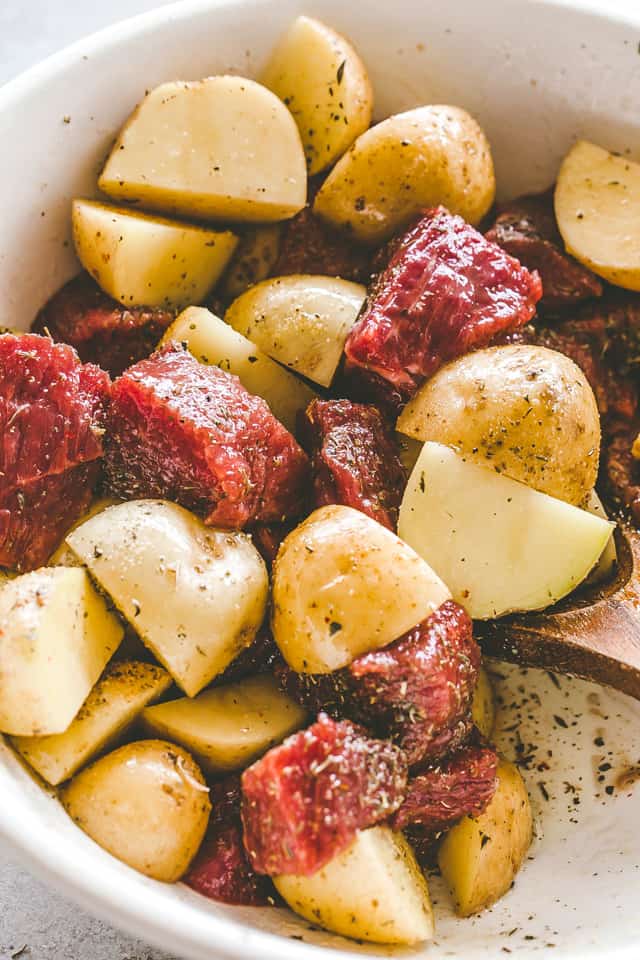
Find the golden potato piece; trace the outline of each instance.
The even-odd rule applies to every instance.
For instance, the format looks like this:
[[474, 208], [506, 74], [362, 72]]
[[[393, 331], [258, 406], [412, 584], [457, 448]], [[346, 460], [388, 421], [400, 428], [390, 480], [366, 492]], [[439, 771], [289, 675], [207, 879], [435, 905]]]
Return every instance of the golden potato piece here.
[[494, 730], [496, 709], [492, 682], [485, 668], [481, 666], [478, 676], [478, 681], [474, 693], [471, 712], [473, 722], [484, 737], [490, 738]]
[[200, 770], [187, 752], [174, 744], [157, 740], [147, 740], [126, 745], [100, 759], [76, 775], [61, 792], [60, 798], [68, 814], [80, 828], [105, 850], [143, 874], [160, 881], [175, 882], [185, 873], [198, 850], [206, 830], [211, 807], [208, 790]]
[[274, 676], [260, 675], [204, 691], [194, 699], [184, 698], [149, 707], [143, 712], [143, 721], [152, 734], [178, 742], [193, 753], [198, 763], [210, 773], [221, 774], [244, 769], [274, 745], [305, 725], [307, 712], [280, 690]]
[[279, 96], [288, 107], [297, 123], [304, 148], [310, 175], [314, 175], [332, 165], [370, 125], [373, 107], [373, 94], [365, 66], [350, 43], [333, 29], [310, 17], [299, 16], [281, 39], [260, 78], [262, 83]]
[[126, 306], [145, 306], [175, 309], [204, 302], [228, 264], [238, 242], [237, 236], [229, 231], [218, 232], [198, 226], [140, 213], [95, 201], [75, 199], [72, 204], [72, 222], [76, 252], [81, 263], [106, 293]]
[[62, 733], [68, 728], [123, 637], [122, 625], [93, 587], [84, 569], [58, 567], [40, 569], [7, 581], [0, 591], [0, 731], [19, 736], [37, 736]]
[[176, 81], [162, 84], [150, 92], [129, 118], [117, 140], [99, 180], [99, 187], [110, 197], [164, 213], [204, 219], [258, 222], [275, 221], [293, 216], [306, 204], [306, 166], [304, 153], [295, 121], [277, 96], [254, 81], [236, 76], [215, 76], [196, 82]]
[[410, 847], [402, 835], [382, 826], [377, 826], [359, 833], [351, 847], [312, 876], [278, 876], [273, 879], [279, 893], [296, 913], [330, 931], [348, 937], [375, 943], [409, 945], [432, 939], [434, 932], [434, 919], [427, 883]]
[[442, 204], [474, 225], [478, 223], [492, 205], [495, 194], [495, 178], [489, 142], [477, 122], [465, 111], [457, 107], [437, 105], [422, 107], [390, 117], [361, 135], [331, 171], [316, 197], [314, 211], [335, 226], [349, 229], [361, 241], [375, 245], [381, 243], [407, 224], [424, 208]]
[[440, 870], [452, 893], [458, 915], [466, 917], [487, 908], [508, 892], [517, 873], [524, 861], [532, 839], [532, 815], [528, 794], [519, 772], [513, 764], [501, 760], [498, 770], [499, 785], [496, 793], [484, 813], [475, 818], [466, 817], [451, 829], [443, 840], [438, 857]]
[[230, 301], [241, 295], [250, 287], [268, 277], [279, 256], [282, 227], [278, 223], [247, 227], [241, 234], [239, 242], [231, 262], [226, 271], [221, 286], [221, 291], [226, 300]]
[[222, 320], [204, 308], [190, 307], [181, 314], [165, 333], [161, 342], [175, 340], [185, 344], [196, 359], [203, 363], [217, 366], [237, 376], [248, 391], [262, 397], [267, 403], [273, 413], [293, 434], [296, 430], [298, 412], [305, 409], [317, 395], [308, 385], [274, 361], [253, 343]]
[[274, 638], [290, 667], [297, 672], [326, 673], [341, 668], [363, 653], [386, 646], [432, 613], [451, 596], [448, 588], [424, 561], [405, 543], [384, 527], [361, 512], [346, 506], [326, 506], [315, 511], [284, 540], [273, 568], [273, 601], [272, 624]]
[[640, 216], [640, 165], [624, 156], [617, 155], [587, 141], [579, 141], [571, 149], [561, 164], [555, 191], [555, 210], [560, 232], [568, 252], [592, 271], [611, 283], [632, 290], [640, 291], [640, 231], [638, 227]]
[[595, 485], [598, 473], [600, 442], [600, 419], [593, 391], [579, 367], [562, 353], [539, 346], [509, 345], [472, 352], [446, 365], [424, 384], [402, 412], [397, 423], [397, 430], [421, 441], [429, 440], [453, 446], [474, 462], [491, 466], [495, 470], [549, 495], [576, 505], [581, 505]]
[[308, 275], [289, 275], [264, 281], [248, 290], [231, 304], [225, 315], [225, 322], [254, 343], [269, 356], [298, 373], [325, 387], [330, 386], [343, 353], [344, 344], [365, 300], [366, 288], [359, 284], [337, 278]]
[[172, 683], [170, 675], [157, 665], [133, 661], [121, 661], [110, 665], [89, 695], [71, 724], [64, 733], [41, 737], [12, 737], [12, 745], [39, 775], [51, 785], [57, 785], [68, 779], [79, 769], [119, 738], [134, 721], [145, 707], [164, 693]]

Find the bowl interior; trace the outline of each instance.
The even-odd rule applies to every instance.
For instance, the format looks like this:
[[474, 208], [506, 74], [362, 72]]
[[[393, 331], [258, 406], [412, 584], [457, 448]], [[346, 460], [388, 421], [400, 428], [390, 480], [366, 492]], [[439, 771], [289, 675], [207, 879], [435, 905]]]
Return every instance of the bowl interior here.
[[[464, 106], [477, 116], [492, 141], [501, 195], [546, 187], [553, 181], [560, 158], [574, 138], [585, 137], [636, 157], [640, 156], [640, 56], [640, 15], [605, 16], [585, 9], [591, 5], [530, 0], [448, 0], [345, 3], [341, 0], [222, 0], [180, 4], [133, 20], [80, 43], [0, 91], [0, 180], [3, 198], [3, 228], [0, 234], [0, 325], [27, 328], [43, 300], [77, 269], [68, 234], [70, 197], [95, 194], [95, 177], [117, 129], [146, 89], [164, 80], [231, 71], [254, 75], [280, 30], [299, 11], [317, 15], [353, 38], [372, 74], [379, 117], [423, 103], [449, 102]], [[331, 948], [325, 956], [384, 955], [492, 957], [503, 951], [530, 958], [553, 945], [556, 958], [590, 956], [635, 957], [640, 925], [636, 901], [638, 863], [636, 778], [640, 777], [640, 706], [623, 696], [583, 683], [493, 664], [503, 704], [498, 741], [508, 756], [520, 759], [534, 801], [538, 836], [529, 862], [507, 898], [476, 920], [456, 921], [441, 883], [431, 882], [438, 918], [438, 940], [422, 950], [402, 951], [354, 945], [314, 930], [285, 911], [230, 908], [204, 900], [181, 886], [170, 887], [147, 880], [106, 855], [72, 825], [53, 798], [37, 785], [6, 745], [0, 743], [0, 831], [34, 868], [94, 911], [171, 951], [193, 958], [242, 956], [278, 960], [323, 954], [305, 943]]]

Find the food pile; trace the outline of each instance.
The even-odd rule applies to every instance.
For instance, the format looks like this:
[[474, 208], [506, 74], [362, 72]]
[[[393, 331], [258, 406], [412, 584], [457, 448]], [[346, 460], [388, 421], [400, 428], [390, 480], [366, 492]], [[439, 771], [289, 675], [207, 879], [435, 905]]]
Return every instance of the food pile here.
[[373, 98], [365, 67], [348, 41], [320, 22], [301, 16], [288, 30], [257, 81], [234, 76], [164, 84], [148, 93], [121, 130], [98, 181], [108, 201], [74, 199], [71, 222], [83, 270], [45, 303], [30, 332], [0, 334], [0, 566], [0, 729], [88, 835], [110, 853], [159, 882], [183, 881], [199, 893], [226, 903], [259, 906], [282, 902], [326, 930], [373, 942], [411, 944], [433, 937], [434, 919], [424, 870], [437, 860], [461, 917], [483, 910], [509, 891], [532, 842], [532, 815], [522, 775], [491, 744], [495, 707], [472, 621], [544, 609], [590, 579], [610, 577], [617, 558], [612, 525], [596, 490], [640, 520], [640, 478], [635, 465], [640, 257], [628, 224], [640, 206], [640, 165], [582, 142], [567, 154], [555, 189], [496, 209], [491, 147], [477, 122], [458, 106], [426, 105], [371, 125]]

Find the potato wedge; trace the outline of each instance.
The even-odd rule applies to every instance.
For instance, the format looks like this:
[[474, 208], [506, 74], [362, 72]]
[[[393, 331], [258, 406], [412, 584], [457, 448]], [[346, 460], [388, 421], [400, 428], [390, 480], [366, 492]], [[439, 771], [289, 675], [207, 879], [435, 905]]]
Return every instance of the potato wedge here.
[[260, 222], [272, 222], [293, 216], [305, 205], [307, 184], [305, 156], [294, 119], [276, 95], [254, 81], [239, 76], [215, 76], [196, 82], [177, 81], [163, 84], [151, 91], [128, 119], [115, 144], [99, 179], [99, 188], [114, 199], [139, 204], [148, 209], [202, 219]]
[[39, 775], [48, 783], [55, 786], [65, 781], [120, 737], [135, 720], [146, 706], [164, 693], [172, 683], [171, 675], [157, 665], [133, 661], [111, 663], [85, 701], [72, 723], [64, 733], [41, 737], [12, 737], [12, 745]]
[[229, 301], [241, 295], [250, 287], [268, 277], [279, 256], [282, 229], [280, 223], [248, 227], [241, 233], [239, 242], [231, 262], [226, 271], [221, 286], [222, 295]]
[[309, 876], [280, 876], [273, 878], [276, 889], [294, 911], [313, 923], [329, 931], [368, 942], [409, 945], [431, 939], [434, 934], [434, 919], [427, 883], [410, 847], [402, 835], [382, 826], [377, 826], [359, 833], [352, 846], [319, 871]]
[[37, 736], [62, 733], [68, 728], [122, 639], [123, 627], [94, 588], [83, 568], [43, 568], [10, 580], [0, 589], [0, 731], [19, 736]]
[[494, 903], [510, 889], [514, 878], [523, 863], [532, 840], [532, 814], [528, 794], [518, 769], [511, 763], [502, 760], [497, 771], [499, 782], [497, 791], [484, 813], [475, 818], [466, 817], [451, 829], [445, 837], [440, 848], [438, 860], [441, 872], [452, 892], [457, 914], [464, 917], [477, 913]]
[[481, 666], [479, 671], [477, 684], [474, 693], [471, 712], [473, 722], [483, 736], [489, 739], [492, 735], [495, 723], [496, 706], [492, 682], [485, 668]]
[[266, 401], [273, 413], [293, 434], [296, 430], [298, 412], [305, 409], [317, 395], [309, 386], [270, 358], [253, 343], [222, 320], [204, 308], [190, 307], [182, 313], [168, 329], [161, 342], [175, 340], [186, 344], [187, 348], [200, 362], [218, 366], [239, 377], [244, 387], [250, 392], [260, 396]]
[[305, 16], [299, 16], [280, 40], [260, 78], [261, 82], [279, 96], [288, 107], [297, 123], [306, 156], [309, 174], [314, 175], [332, 165], [370, 125], [373, 108], [373, 93], [365, 66], [350, 43], [342, 36], [319, 21]]
[[361, 512], [346, 506], [326, 506], [315, 511], [284, 540], [273, 568], [273, 601], [272, 624], [274, 638], [290, 667], [299, 673], [326, 673], [344, 667], [361, 654], [386, 646], [429, 615], [451, 596], [447, 587], [431, 569], [413, 550], [387, 529]]
[[126, 745], [98, 760], [75, 776], [61, 792], [60, 798], [68, 814], [80, 828], [105, 850], [143, 874], [160, 881], [175, 882], [185, 873], [199, 848], [207, 827], [211, 806], [207, 788], [200, 770], [187, 752], [171, 743], [154, 740], [147, 740]]
[[274, 745], [305, 725], [307, 718], [306, 711], [280, 690], [274, 677], [270, 675], [258, 675], [202, 692], [194, 699], [184, 698], [149, 707], [143, 712], [143, 722], [151, 734], [179, 743], [190, 751], [202, 768], [213, 774], [222, 774], [244, 769]]
[[408, 223], [424, 208], [442, 204], [474, 225], [478, 223], [491, 207], [495, 194], [495, 179], [490, 147], [486, 137], [479, 125], [467, 112], [457, 107], [438, 105], [422, 107], [390, 117], [361, 135], [328, 175], [315, 199], [314, 211], [334, 226], [349, 229], [360, 241], [375, 245], [383, 242]]
[[112, 506], [73, 531], [66, 541], [145, 643], [188, 696], [195, 696], [252, 641], [265, 616], [269, 578], [263, 561], [247, 535], [209, 528], [182, 507], [164, 501], [138, 500]]
[[494, 618], [510, 612], [543, 609], [570, 592], [583, 581], [597, 562], [611, 535], [612, 525], [598, 517], [495, 472], [492, 468], [477, 465], [450, 448], [433, 442], [426, 442], [410, 477], [400, 510], [399, 534], [447, 583], [453, 596], [474, 619]]
[[578, 141], [564, 158], [557, 180], [554, 203], [558, 226], [568, 252], [592, 271], [611, 283], [632, 290], [640, 291], [640, 234], [638, 230], [638, 221], [640, 217], [640, 164], [587, 141]]
[[362, 285], [336, 278], [307, 275], [292, 275], [264, 281], [253, 287], [232, 303], [225, 315], [225, 321], [271, 357], [300, 374], [325, 387], [331, 384], [342, 355], [345, 342], [366, 297], [366, 288]]
[[198, 226], [149, 215], [94, 201], [75, 199], [72, 204], [72, 223], [76, 252], [81, 263], [106, 293], [126, 306], [144, 306], [177, 309], [203, 302], [216, 284], [230, 260], [238, 242], [237, 236], [229, 231], [215, 231]]
[[[82, 566], [82, 564], [67, 544], [65, 538], [51, 557], [47, 565], [50, 566]], [[120, 502], [110, 497], [100, 497], [93, 501], [86, 512], [72, 525], [67, 534], [67, 535], [92, 517], [101, 512], [108, 507]]]
[[455, 447], [470, 460], [482, 464], [545, 493], [580, 506], [594, 486], [598, 475], [600, 440], [600, 422], [597, 404], [592, 389], [579, 367], [564, 354], [540, 346], [510, 345], [475, 351], [447, 364], [425, 383], [404, 409], [397, 422], [398, 431], [421, 441], [429, 440]]

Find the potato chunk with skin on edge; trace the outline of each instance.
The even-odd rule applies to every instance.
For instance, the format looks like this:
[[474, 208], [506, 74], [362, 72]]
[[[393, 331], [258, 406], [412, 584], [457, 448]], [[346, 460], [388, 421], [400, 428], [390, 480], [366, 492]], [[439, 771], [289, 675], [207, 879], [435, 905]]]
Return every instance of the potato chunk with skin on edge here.
[[272, 626], [274, 638], [290, 668], [302, 673], [326, 673], [344, 667], [361, 654], [386, 646], [432, 613], [451, 596], [447, 586], [411, 548], [386, 528], [359, 511], [346, 506], [326, 506], [315, 511], [284, 540], [274, 565]]
[[203, 301], [212, 290], [230, 260], [239, 239], [230, 231], [216, 231], [94, 201], [76, 199], [72, 203], [72, 219], [75, 248], [81, 263], [106, 293], [126, 306], [141, 306], [177, 309]]
[[515, 876], [524, 861], [532, 840], [532, 814], [528, 794], [519, 771], [513, 764], [502, 760], [497, 769], [498, 787], [486, 810], [477, 817], [466, 817], [451, 829], [445, 837], [439, 851], [438, 860], [441, 872], [453, 895], [457, 915], [466, 917], [485, 909], [509, 891]]
[[91, 692], [68, 729], [60, 734], [42, 737], [14, 737], [11, 741], [13, 746], [44, 780], [55, 786], [66, 780], [91, 759], [119, 738], [138, 716], [145, 706], [162, 695], [172, 683], [170, 675], [159, 666], [134, 661], [112, 663]]
[[63, 733], [69, 726], [122, 639], [124, 631], [118, 619], [108, 610], [106, 602], [94, 589], [85, 570], [59, 567], [40, 569], [11, 580], [0, 589], [0, 731], [19, 736], [37, 736]]
[[435, 931], [433, 912], [426, 880], [409, 845], [403, 836], [384, 826], [375, 826], [358, 834], [353, 844], [319, 871], [311, 876], [280, 875], [273, 878], [277, 890], [294, 912], [329, 931], [367, 942], [409, 945], [432, 939]]
[[206, 830], [211, 808], [208, 789], [199, 769], [189, 754], [179, 746], [158, 740], [147, 740], [128, 744], [98, 760], [75, 776], [61, 792], [61, 801], [68, 814], [83, 831], [105, 850], [146, 876], [169, 883], [177, 881], [185, 873], [198, 850]]
[[217, 774], [231, 772], [243, 769], [274, 745], [305, 725], [307, 712], [279, 689], [274, 678], [268, 675], [260, 675], [205, 691], [193, 699], [174, 700], [145, 709], [142, 716], [143, 723], [153, 734], [179, 743], [191, 751], [199, 764], [208, 772]]
[[100, 175], [98, 187], [115, 200], [140, 203], [144, 208], [201, 219], [259, 222], [277, 221], [295, 215], [306, 203], [307, 174], [303, 149], [294, 119], [276, 95], [256, 82], [242, 77], [221, 75], [194, 82], [176, 81], [162, 84], [150, 92], [127, 120]]
[[178, 505], [164, 501], [140, 500], [113, 505], [72, 532], [67, 538], [68, 544], [148, 647], [171, 674], [188, 696], [194, 696], [222, 672], [241, 650], [250, 644], [264, 619], [269, 581], [263, 561], [247, 535], [210, 528]]
[[293, 22], [276, 47], [261, 75], [261, 82], [279, 96], [288, 107], [297, 123], [306, 155], [309, 174], [313, 175], [332, 165], [370, 125], [373, 107], [373, 94], [365, 66], [350, 43], [342, 36], [320, 21], [301, 15]]

